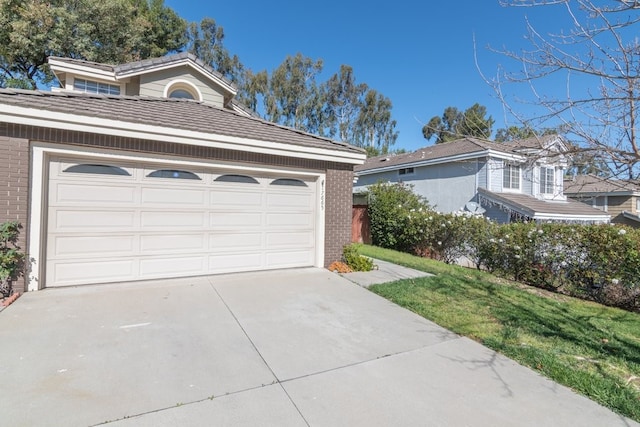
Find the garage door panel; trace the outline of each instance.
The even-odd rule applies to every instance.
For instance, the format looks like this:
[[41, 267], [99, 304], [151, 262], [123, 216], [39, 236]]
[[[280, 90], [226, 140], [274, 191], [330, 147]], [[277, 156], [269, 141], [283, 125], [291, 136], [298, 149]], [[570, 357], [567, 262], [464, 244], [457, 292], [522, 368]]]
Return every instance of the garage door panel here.
[[69, 204], [80, 204], [85, 205], [89, 203], [104, 205], [108, 206], [113, 205], [134, 204], [136, 197], [134, 188], [124, 186], [102, 185], [95, 185], [63, 183], [58, 183], [52, 194], [56, 195], [54, 200], [50, 200], [51, 205], [55, 205], [60, 203]]
[[263, 254], [258, 252], [252, 253], [245, 252], [243, 253], [239, 253], [213, 254], [209, 256], [209, 273], [219, 273], [254, 270], [264, 268], [263, 259]]
[[75, 210], [58, 208], [49, 213], [53, 220], [49, 222], [53, 227], [54, 232], [92, 231], [93, 230], [97, 231], [130, 229], [134, 227], [136, 215], [135, 211], [93, 210]]
[[48, 253], [56, 255], [56, 258], [67, 257], [82, 257], [110, 255], [128, 255], [130, 256], [134, 254], [137, 239], [135, 235], [130, 234], [128, 235], [95, 235], [90, 237], [84, 236], [62, 235], [56, 235], [49, 239], [49, 244]]
[[195, 234], [188, 234], [184, 233], [178, 234], [164, 234], [144, 235], [140, 236], [140, 250], [142, 254], [165, 252], [174, 253], [188, 251], [205, 251], [207, 247], [205, 234], [200, 232]]
[[212, 233], [209, 238], [209, 250], [213, 252], [220, 252], [244, 250], [245, 251], [253, 251], [260, 250], [263, 245], [263, 232], [251, 233], [242, 232], [234, 233], [217, 233]]
[[267, 233], [266, 243], [268, 248], [279, 248], [294, 247], [313, 248], [313, 232], [309, 230], [308, 231], [294, 232]]
[[291, 213], [288, 212], [284, 213], [268, 213], [266, 216], [267, 221], [266, 222], [267, 226], [280, 227], [301, 228], [299, 227], [309, 228], [313, 226], [314, 216], [310, 213]]
[[210, 192], [210, 205], [215, 208], [221, 209], [236, 208], [249, 209], [254, 208], [258, 209], [261, 208], [263, 201], [263, 194], [258, 191], [251, 191], [241, 190], [231, 191], [215, 190]]
[[301, 250], [267, 253], [266, 256], [266, 263], [272, 268], [284, 268], [305, 265], [312, 265], [313, 261], [313, 252], [309, 249], [307, 250]]
[[140, 262], [140, 277], [144, 278], [157, 277], [163, 277], [197, 275], [201, 275], [207, 273], [204, 268], [206, 260], [204, 255], [198, 256], [189, 256], [179, 257], [175, 256], [149, 259], [142, 259]]
[[231, 227], [238, 228], [260, 227], [262, 224], [262, 212], [245, 212], [235, 211], [226, 212], [214, 211], [209, 214], [210, 221], [210, 225], [215, 228], [227, 228]]
[[136, 277], [135, 272], [135, 265], [136, 263], [134, 259], [103, 259], [99, 260], [84, 260], [80, 262], [49, 262], [47, 265], [47, 286], [60, 286], [80, 284], [103, 283], [124, 280], [132, 280]]
[[200, 190], [193, 190], [181, 188], [143, 188], [141, 190], [141, 200], [143, 205], [151, 204], [187, 206], [203, 206], [206, 202], [206, 192], [204, 189]]
[[286, 194], [280, 193], [267, 194], [267, 208], [274, 209], [283, 209], [288, 210], [293, 208], [298, 210], [303, 209], [312, 209], [314, 201], [314, 199], [311, 194], [305, 193], [290, 193]]
[[156, 211], [146, 210], [141, 212], [141, 226], [142, 230], [155, 229], [164, 229], [168, 228], [173, 229], [186, 229], [193, 228], [202, 229], [205, 225], [205, 213], [201, 211], [192, 212], [178, 211]]

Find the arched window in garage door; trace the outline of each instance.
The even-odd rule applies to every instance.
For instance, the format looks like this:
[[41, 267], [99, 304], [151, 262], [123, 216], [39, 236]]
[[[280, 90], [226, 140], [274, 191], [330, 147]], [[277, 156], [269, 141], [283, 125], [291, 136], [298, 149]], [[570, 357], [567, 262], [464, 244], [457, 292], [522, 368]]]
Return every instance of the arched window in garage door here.
[[93, 174], [106, 175], [132, 176], [129, 172], [122, 168], [114, 166], [99, 164], [78, 164], [66, 168], [63, 172], [68, 173]]
[[286, 178], [280, 178], [273, 181], [272, 181], [270, 185], [292, 186], [308, 187], [308, 186], [305, 182], [298, 179]]
[[198, 180], [202, 180], [199, 176], [192, 172], [181, 170], [166, 169], [158, 170], [151, 172], [146, 177], [157, 178], [179, 179]]
[[254, 178], [246, 175], [230, 174], [225, 174], [227, 175], [222, 175], [216, 178], [215, 181], [218, 182], [243, 183], [252, 184], [258, 184], [259, 182]]

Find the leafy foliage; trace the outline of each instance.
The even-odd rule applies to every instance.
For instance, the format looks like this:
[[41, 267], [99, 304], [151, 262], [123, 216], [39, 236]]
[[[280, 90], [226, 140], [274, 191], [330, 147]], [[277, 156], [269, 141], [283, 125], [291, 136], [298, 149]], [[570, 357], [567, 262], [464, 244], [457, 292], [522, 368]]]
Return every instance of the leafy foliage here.
[[347, 245], [343, 248], [343, 257], [346, 264], [350, 267], [352, 271], [362, 272], [371, 271], [373, 268], [373, 259], [363, 256], [359, 254], [358, 249], [359, 245], [355, 244], [351, 244]]
[[10, 221], [0, 224], [0, 291], [3, 295], [8, 296], [11, 290], [9, 285], [9, 281], [17, 279], [23, 272], [25, 259], [25, 255], [17, 245], [19, 234], [22, 227], [20, 223], [16, 221]]
[[455, 107], [450, 106], [445, 109], [441, 117], [437, 116], [432, 117], [422, 130], [424, 138], [428, 140], [435, 136], [436, 138], [436, 144], [453, 141], [467, 136], [487, 139], [490, 137], [494, 121], [491, 116], [486, 117], [487, 112], [486, 107], [477, 103], [462, 112]]
[[411, 187], [401, 184], [379, 183], [369, 188], [369, 208], [372, 240], [374, 245], [429, 257], [449, 263], [455, 263], [462, 257], [469, 259], [479, 268], [531, 285], [635, 311], [640, 311], [640, 230], [610, 225], [585, 225], [514, 223], [500, 225], [481, 217], [460, 213], [440, 214], [430, 209], [424, 200], [412, 192]]
[[88, 0], [77, 2], [58, 0], [45, 1], [37, 0], [0, 0], [0, 84], [35, 89], [39, 83], [47, 84], [53, 78], [46, 65], [47, 56], [61, 56], [107, 63], [120, 63], [143, 59], [151, 55], [161, 55], [181, 48], [184, 43], [185, 21], [171, 9], [164, 6], [162, 0], [145, 1], [141, 0]]

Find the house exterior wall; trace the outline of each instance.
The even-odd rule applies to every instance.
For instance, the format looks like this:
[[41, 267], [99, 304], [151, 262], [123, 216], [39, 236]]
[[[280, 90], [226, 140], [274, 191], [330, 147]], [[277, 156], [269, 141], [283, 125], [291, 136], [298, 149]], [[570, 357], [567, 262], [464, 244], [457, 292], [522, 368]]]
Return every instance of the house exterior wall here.
[[488, 190], [494, 192], [500, 193], [503, 189], [503, 176], [504, 164], [502, 160], [496, 159], [488, 159], [488, 177], [489, 181], [488, 186]]
[[484, 216], [496, 222], [501, 224], [505, 224], [510, 222], [510, 215], [506, 212], [502, 210], [497, 206], [483, 206], [486, 210]]
[[224, 107], [224, 97], [222, 92], [211, 84], [204, 77], [200, 78], [198, 74], [193, 72], [193, 69], [187, 66], [182, 66], [140, 75], [139, 94], [142, 96], [149, 96], [159, 98], [163, 98], [165, 88], [170, 82], [178, 79], [188, 81], [199, 89], [203, 97], [203, 101], [220, 107]]
[[534, 196], [537, 191], [537, 185], [538, 183], [537, 178], [534, 174], [534, 170], [530, 168], [522, 169], [522, 178], [521, 189], [523, 194]]
[[[278, 167], [325, 172], [326, 181], [321, 199], [324, 206], [325, 218], [325, 255], [324, 259], [325, 267], [333, 261], [341, 259], [343, 246], [350, 243], [351, 235], [351, 218], [353, 166], [346, 164], [245, 152], [128, 138], [0, 123], [0, 163], [9, 173], [7, 178], [0, 176], [0, 185], [7, 190], [0, 193], [0, 221], [19, 220], [25, 227], [21, 235], [20, 246], [28, 252], [28, 208], [31, 171], [29, 170], [30, 158], [30, 143], [34, 141], [41, 142], [58, 143], [70, 146], [92, 147], [136, 153], [161, 154], [170, 157], [179, 157], [205, 160], [235, 162], [249, 165]], [[24, 291], [23, 281], [14, 289]]]
[[477, 159], [477, 171], [478, 169], [477, 178], [477, 184], [478, 188], [488, 189], [488, 180], [489, 172], [488, 161], [485, 159]]
[[130, 96], [136, 96], [140, 95], [140, 78], [139, 76], [135, 76], [130, 79], [130, 81], [125, 84], [125, 95]]
[[611, 222], [614, 223], [627, 225], [636, 227], [640, 226], [637, 222], [623, 216], [622, 212], [625, 211], [632, 213], [636, 212], [634, 198], [633, 196], [626, 195], [624, 196], [607, 196], [607, 211], [611, 216]]
[[[27, 250], [28, 219], [29, 209], [28, 203], [29, 197], [29, 141], [25, 139], [12, 137], [2, 131], [2, 123], [0, 123], [0, 168], [3, 172], [0, 182], [2, 189], [0, 193], [0, 223], [8, 221], [19, 221], [23, 227], [19, 236], [18, 246], [23, 250]], [[23, 292], [25, 288], [25, 281], [23, 277], [13, 284], [13, 291], [18, 292]]]
[[380, 181], [387, 182], [402, 182], [413, 185], [414, 192], [426, 198], [431, 206], [441, 212], [451, 212], [459, 210], [468, 202], [475, 199], [476, 192], [476, 174], [478, 165], [474, 159], [469, 161], [419, 167], [415, 167], [413, 174], [400, 176], [397, 170], [374, 174], [360, 176], [355, 188], [362, 188]]

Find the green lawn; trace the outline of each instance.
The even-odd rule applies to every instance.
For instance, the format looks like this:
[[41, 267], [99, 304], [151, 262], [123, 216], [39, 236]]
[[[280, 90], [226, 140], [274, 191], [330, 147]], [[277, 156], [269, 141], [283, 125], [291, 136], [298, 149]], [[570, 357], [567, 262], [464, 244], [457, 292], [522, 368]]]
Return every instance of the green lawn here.
[[361, 254], [435, 274], [435, 277], [403, 280], [371, 287], [372, 291], [450, 330], [473, 339], [560, 383], [621, 414], [640, 422], [640, 314], [625, 311], [544, 291], [498, 278], [488, 273], [451, 265], [390, 250], [364, 245], [358, 250]]

